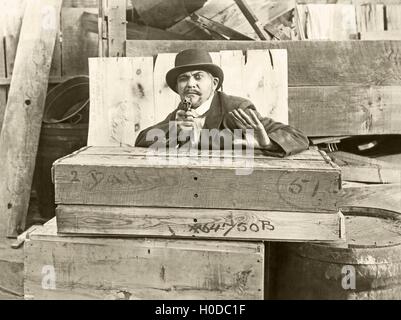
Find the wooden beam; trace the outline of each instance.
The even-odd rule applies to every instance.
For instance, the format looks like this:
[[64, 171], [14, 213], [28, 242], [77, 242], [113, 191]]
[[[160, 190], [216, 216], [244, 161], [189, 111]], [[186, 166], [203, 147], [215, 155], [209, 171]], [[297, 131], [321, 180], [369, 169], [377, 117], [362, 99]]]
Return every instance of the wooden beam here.
[[263, 27], [256, 16], [251, 9], [247, 3], [246, 0], [234, 0], [236, 4], [237, 4], [241, 11], [248, 21], [258, 36], [261, 40], [266, 40], [270, 38], [264, 30]]
[[126, 4], [126, 0], [109, 0], [107, 4], [106, 10], [108, 31], [107, 40], [108, 38], [108, 57], [120, 57], [125, 56], [125, 42], [127, 38]]
[[[34, 299], [157, 299], [172, 299], [176, 300], [197, 299], [235, 300], [240, 299], [264, 299], [264, 270], [266, 262], [264, 244], [260, 242], [218, 241], [128, 238], [102, 238], [58, 236], [55, 218], [40, 230], [33, 232], [25, 243], [25, 298]], [[42, 275], [46, 273], [56, 275], [56, 282], [53, 288], [50, 280], [44, 287]]]
[[26, 11], [22, 25], [21, 32], [9, 94], [0, 141], [0, 171], [4, 173], [0, 185], [0, 234], [4, 234], [5, 228], [7, 228], [7, 236], [14, 237], [24, 231], [26, 214], [27, 213], [41, 125], [52, 56], [55, 44], [61, 4], [61, 0], [28, 0]]
[[321, 86], [370, 85], [401, 85], [401, 41], [201, 41], [136, 41], [131, 40], [126, 42], [127, 57], [140, 56], [151, 56], [167, 52], [177, 52], [190, 48], [202, 48], [208, 51], [264, 49], [288, 49], [288, 80], [289, 86]]

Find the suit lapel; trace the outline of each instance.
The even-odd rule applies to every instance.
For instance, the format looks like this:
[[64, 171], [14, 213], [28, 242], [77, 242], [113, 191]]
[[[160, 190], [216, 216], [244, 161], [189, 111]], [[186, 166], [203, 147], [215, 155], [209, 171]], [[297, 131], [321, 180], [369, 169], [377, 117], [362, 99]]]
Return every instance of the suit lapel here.
[[223, 113], [220, 98], [219, 92], [215, 92], [210, 108], [206, 115], [205, 123], [203, 128], [206, 129], [219, 129], [221, 125], [221, 123], [223, 119]]

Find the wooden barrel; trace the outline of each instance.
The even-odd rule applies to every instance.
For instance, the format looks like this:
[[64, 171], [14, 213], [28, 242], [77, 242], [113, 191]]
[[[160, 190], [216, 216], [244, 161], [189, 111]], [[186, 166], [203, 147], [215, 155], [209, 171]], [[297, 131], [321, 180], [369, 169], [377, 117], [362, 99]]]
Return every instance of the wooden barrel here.
[[278, 243], [274, 246], [276, 263], [270, 291], [272, 299], [401, 299], [401, 214], [381, 209], [349, 207], [342, 210], [346, 218], [346, 244], [336, 247], [320, 244], [312, 244]]

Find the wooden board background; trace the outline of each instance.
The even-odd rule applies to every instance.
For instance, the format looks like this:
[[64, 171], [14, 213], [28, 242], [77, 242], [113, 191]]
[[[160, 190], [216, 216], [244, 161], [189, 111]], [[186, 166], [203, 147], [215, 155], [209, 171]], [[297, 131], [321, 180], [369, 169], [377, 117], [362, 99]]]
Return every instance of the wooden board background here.
[[[153, 65], [153, 57], [105, 58], [96, 58], [90, 59], [90, 118], [88, 138], [88, 145], [97, 146], [134, 146], [136, 138], [140, 131], [162, 120], [178, 106], [178, 95], [167, 86], [165, 79], [166, 72], [174, 66], [175, 55], [171, 53], [162, 53], [157, 55], [155, 65]], [[287, 52], [283, 50], [248, 50], [245, 57], [242, 51], [217, 51], [211, 54], [215, 63], [223, 68], [227, 73], [221, 89], [226, 93], [243, 97], [251, 100], [261, 114], [283, 123], [288, 123], [288, 101]]]
[[[81, 237], [58, 237], [56, 231], [56, 225], [54, 219], [37, 232], [31, 234], [29, 240], [25, 242], [25, 298], [32, 299], [179, 299], [230, 299], [264, 299], [264, 269], [265, 263], [263, 242], [253, 242], [185, 240], [138, 239], [93, 238]], [[46, 290], [43, 286], [43, 266], [53, 267], [56, 275], [55, 290]]]
[[239, 41], [135, 41], [129, 40], [126, 46], [128, 56], [153, 56], [159, 53], [170, 53], [193, 47], [198, 48], [204, 48], [210, 51], [225, 50], [270, 49], [288, 49], [288, 92], [289, 124], [300, 129], [309, 136], [373, 134], [401, 134], [400, 118], [401, 104], [399, 97], [401, 82], [401, 41], [287, 41], [265, 42]]

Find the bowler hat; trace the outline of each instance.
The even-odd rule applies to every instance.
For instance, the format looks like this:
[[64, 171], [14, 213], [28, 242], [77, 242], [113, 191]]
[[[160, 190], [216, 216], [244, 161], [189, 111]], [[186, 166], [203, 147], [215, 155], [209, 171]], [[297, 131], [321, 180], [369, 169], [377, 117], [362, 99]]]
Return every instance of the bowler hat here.
[[167, 72], [166, 77], [166, 81], [169, 87], [176, 92], [177, 78], [180, 74], [193, 70], [203, 70], [207, 71], [220, 80], [216, 89], [217, 90], [220, 88], [224, 79], [224, 75], [222, 69], [218, 66], [214, 64], [210, 55], [207, 51], [202, 50], [198, 49], [189, 49], [179, 52], [175, 59], [175, 67]]

